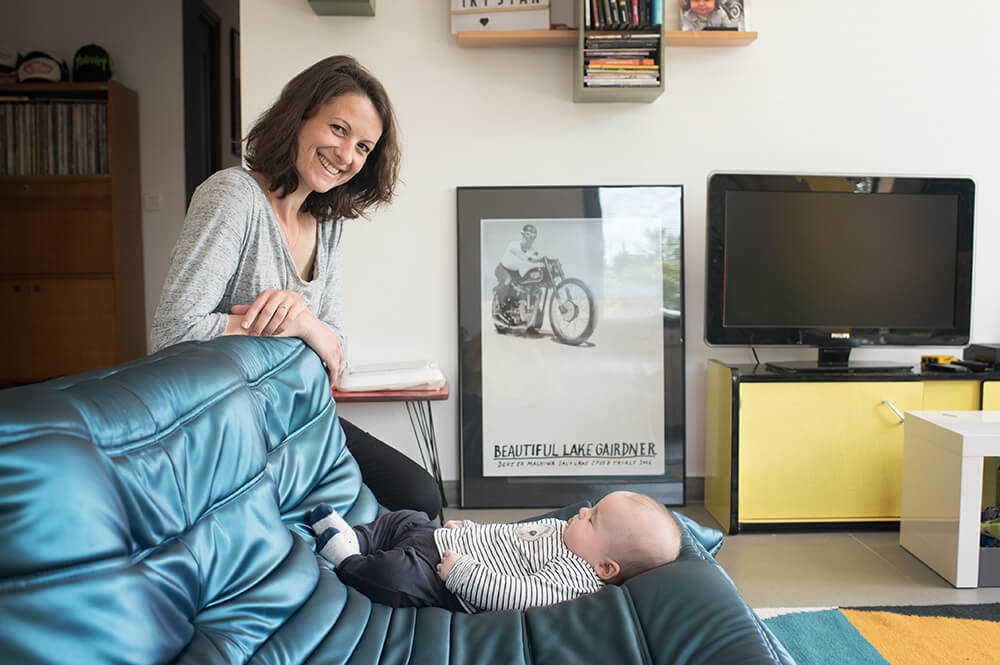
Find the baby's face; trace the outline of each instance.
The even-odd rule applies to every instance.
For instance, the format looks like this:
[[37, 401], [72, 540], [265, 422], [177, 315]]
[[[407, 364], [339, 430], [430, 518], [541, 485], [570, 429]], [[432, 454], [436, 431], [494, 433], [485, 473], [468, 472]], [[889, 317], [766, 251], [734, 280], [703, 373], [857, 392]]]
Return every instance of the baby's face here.
[[592, 508], [584, 507], [569, 519], [564, 534], [564, 542], [569, 549], [585, 560], [601, 575], [600, 564], [606, 560], [615, 558], [612, 554], [622, 539], [627, 537], [628, 530], [627, 526], [631, 519], [628, 492], [614, 492], [604, 497]]
[[715, 8], [715, 0], [690, 0], [690, 7], [692, 11], [702, 17], [707, 17], [712, 14]]

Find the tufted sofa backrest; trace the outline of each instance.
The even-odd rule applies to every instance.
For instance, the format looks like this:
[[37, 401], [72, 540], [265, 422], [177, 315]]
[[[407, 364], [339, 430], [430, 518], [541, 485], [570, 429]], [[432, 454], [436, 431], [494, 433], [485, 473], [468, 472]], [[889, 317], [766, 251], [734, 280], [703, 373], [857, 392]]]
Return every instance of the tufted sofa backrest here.
[[183, 344], [124, 366], [0, 392], [0, 653], [0, 661], [15, 663], [239, 663], [274, 647], [267, 642], [317, 592], [321, 576], [302, 517], [319, 500], [335, 504], [356, 522], [374, 518], [378, 508], [348, 453], [329, 390], [316, 389], [327, 377], [316, 355], [298, 341], [224, 338], [205, 344]]

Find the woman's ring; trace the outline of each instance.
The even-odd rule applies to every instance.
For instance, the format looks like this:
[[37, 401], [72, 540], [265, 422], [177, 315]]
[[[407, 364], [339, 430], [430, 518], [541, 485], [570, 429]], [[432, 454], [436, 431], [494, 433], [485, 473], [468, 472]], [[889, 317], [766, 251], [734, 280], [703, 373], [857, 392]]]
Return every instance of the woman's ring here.
[[291, 304], [287, 303], [284, 304], [280, 307], [286, 311], [290, 309], [291, 308]]

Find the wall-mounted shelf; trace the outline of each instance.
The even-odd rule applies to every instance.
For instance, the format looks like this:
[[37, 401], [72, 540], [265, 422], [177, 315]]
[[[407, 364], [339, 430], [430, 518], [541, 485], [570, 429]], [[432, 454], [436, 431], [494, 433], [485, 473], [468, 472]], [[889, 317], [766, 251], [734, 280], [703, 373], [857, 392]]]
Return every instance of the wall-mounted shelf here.
[[[458, 46], [464, 48], [514, 48], [537, 47], [569, 47], [577, 44], [576, 30], [562, 29], [551, 30], [492, 31], [488, 30], [460, 32], [456, 35]], [[746, 46], [757, 40], [758, 32], [702, 31], [664, 31], [665, 46], [726, 47]]]
[[[720, 30], [698, 31], [662, 30], [658, 25], [652, 29], [616, 30], [611, 29], [597, 30], [580, 27], [571, 29], [499, 30], [460, 31], [455, 35], [460, 48], [497, 48], [576, 47], [574, 94], [574, 102], [652, 102], [664, 92], [664, 51], [667, 46], [692, 47], [727, 47], [746, 46], [757, 40], [757, 32]], [[655, 61], [629, 63], [609, 73], [608, 65], [594, 64], [608, 59], [601, 56], [585, 56], [585, 48], [606, 48], [607, 44], [600, 44], [601, 36], [611, 34], [626, 37], [645, 38], [639, 47], [651, 49], [645, 57]], [[575, 8], [577, 20], [581, 25], [586, 0], [576, 0]], [[655, 68], [657, 85], [652, 84], [648, 72]], [[611, 77], [620, 72], [629, 80], [619, 82]], [[613, 62], [612, 68], [623, 63]]]
[[757, 32], [733, 31], [665, 31], [663, 35], [665, 46], [702, 46], [707, 47], [730, 46], [744, 46], [748, 45], [757, 39]]
[[511, 48], [536, 47], [567, 47], [576, 45], [577, 41], [576, 29], [562, 29], [560, 30], [527, 30], [507, 31], [487, 30], [458, 32], [456, 36], [459, 48], [497, 48], [507, 47]]

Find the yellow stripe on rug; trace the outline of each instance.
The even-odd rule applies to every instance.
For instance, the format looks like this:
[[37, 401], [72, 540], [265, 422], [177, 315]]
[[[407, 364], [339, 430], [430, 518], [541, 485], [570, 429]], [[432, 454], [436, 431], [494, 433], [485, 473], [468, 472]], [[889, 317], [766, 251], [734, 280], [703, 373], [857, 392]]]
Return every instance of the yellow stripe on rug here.
[[874, 647], [893, 665], [996, 665], [1000, 660], [1000, 623], [990, 621], [944, 617], [929, 617], [897, 614], [890, 612], [841, 609], [843, 613], [870, 644]]

